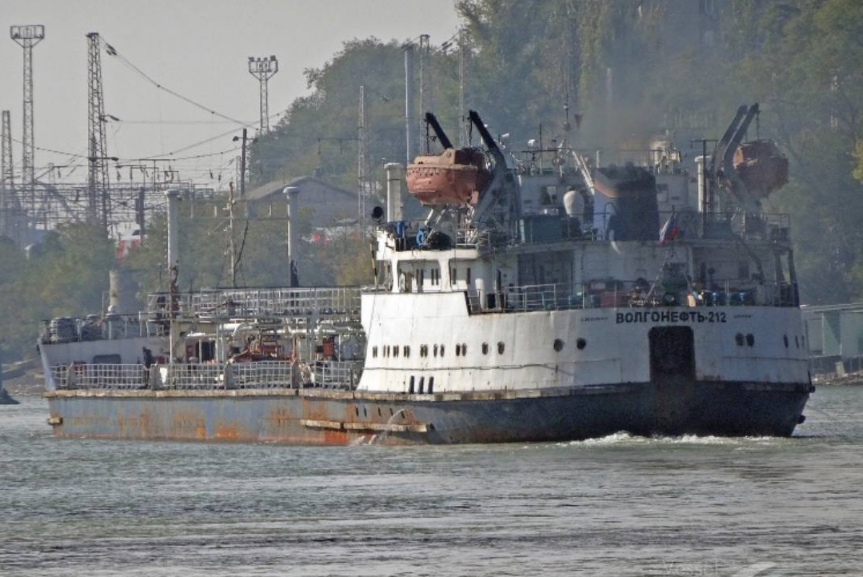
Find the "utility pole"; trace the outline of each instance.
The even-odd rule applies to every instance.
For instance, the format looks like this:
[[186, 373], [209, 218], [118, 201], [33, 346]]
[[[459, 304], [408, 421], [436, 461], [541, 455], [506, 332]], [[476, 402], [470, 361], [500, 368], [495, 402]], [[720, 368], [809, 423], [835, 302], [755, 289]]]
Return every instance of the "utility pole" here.
[[[433, 108], [430, 87], [430, 36], [427, 34], [421, 34], [419, 40], [419, 109], [420, 117], [424, 118], [425, 113]], [[429, 153], [429, 148], [428, 129], [426, 126], [426, 138], [422, 136], [422, 130], [420, 130], [420, 139], [424, 144], [421, 148], [422, 152]]]
[[36, 206], [34, 170], [34, 137], [32, 48], [45, 37], [45, 30], [43, 25], [21, 25], [10, 27], [10, 37], [23, 48], [23, 116], [22, 185], [33, 217], [35, 218]]
[[271, 56], [262, 58], [248, 57], [248, 67], [250, 74], [259, 79], [260, 91], [260, 134], [264, 134], [269, 131], [268, 98], [268, 80], [278, 72], [278, 62], [275, 56]]
[[100, 61], [101, 40], [97, 31], [86, 34], [88, 41], [88, 156], [89, 163], [88, 184], [88, 217], [91, 222], [97, 222], [97, 205], [101, 202], [101, 224], [108, 235], [110, 218], [109, 179], [106, 152], [104, 103]]
[[405, 55], [405, 109], [406, 131], [406, 152], [407, 164], [413, 163], [416, 141], [414, 133], [415, 129], [414, 102], [414, 43], [408, 43], [403, 47]]
[[229, 234], [228, 243], [231, 285], [234, 289], [237, 285], [236, 283], [237, 269], [237, 253], [235, 248], [234, 229], [234, 206], [235, 202], [234, 195], [234, 187], [232, 182], [229, 187], [228, 207], [227, 205], [229, 220]]
[[241, 151], [239, 171], [239, 186], [241, 199], [245, 197], [246, 168], [247, 160], [246, 162], [247, 154], [247, 130], [245, 127], [242, 131], [242, 137], [233, 136], [233, 141], [241, 140]]
[[367, 137], [367, 125], [366, 102], [364, 86], [362, 84], [359, 88], [358, 152], [357, 179], [358, 209], [358, 222], [361, 222], [366, 213], [366, 198], [369, 193], [368, 172], [367, 149], [368, 142]]
[[12, 229], [15, 228], [13, 213], [15, 205], [14, 196], [14, 181], [13, 172], [10, 111], [2, 110], [2, 117], [2, 154], [0, 158], [0, 236], [12, 236]]
[[468, 146], [468, 127], [466, 111], [465, 95], [466, 87], [467, 45], [465, 33], [463, 29], [459, 34], [458, 49], [459, 53], [458, 58], [459, 87], [458, 90], [458, 106], [459, 122], [458, 141], [460, 147]]

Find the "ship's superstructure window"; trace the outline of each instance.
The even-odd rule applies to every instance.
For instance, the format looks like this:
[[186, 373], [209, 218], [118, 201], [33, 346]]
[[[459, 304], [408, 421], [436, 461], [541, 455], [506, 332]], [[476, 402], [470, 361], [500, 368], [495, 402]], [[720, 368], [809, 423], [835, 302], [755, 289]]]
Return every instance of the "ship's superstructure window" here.
[[428, 355], [428, 346], [426, 345], [421, 345], [420, 348], [420, 356], [423, 357], [427, 357]]
[[455, 348], [455, 353], [457, 357], [461, 356], [461, 345], [459, 344], [457, 344]]
[[434, 378], [433, 376], [429, 378], [428, 386], [428, 390], [427, 392], [432, 395], [434, 388]]
[[408, 393], [413, 395], [414, 391], [415, 381], [415, 376], [411, 376], [409, 380], [409, 386]]
[[557, 352], [563, 351], [562, 350], [564, 346], [564, 342], [560, 339], [555, 339], [553, 343], [553, 349]]
[[436, 357], [438, 356], [438, 345], [436, 344], [434, 345], [433, 346], [433, 356]]
[[497, 349], [499, 354], [503, 354], [505, 349], [505, 344], [502, 342], [498, 342], [497, 345]]
[[372, 347], [372, 356], [373, 358], [377, 358], [378, 356], [378, 348], [379, 347], [376, 346]]
[[410, 346], [405, 345], [403, 348], [403, 355], [405, 358], [409, 358], [410, 356]]
[[393, 357], [397, 358], [399, 355], [399, 346], [394, 346], [393, 349]]
[[750, 348], [754, 346], [755, 339], [754, 341], [754, 335], [750, 333], [746, 335], [746, 340], [747, 344]]
[[440, 356], [443, 357], [444, 355], [445, 350], [445, 346], [444, 345], [440, 345]]
[[466, 356], [467, 352], [467, 345], [463, 343], [461, 346], [463, 356]]
[[424, 392], [424, 377], [420, 377], [419, 383], [419, 387], [418, 392], [421, 394], [425, 393]]
[[737, 333], [735, 336], [735, 341], [738, 347], [739, 346], [743, 346], [744, 344], [744, 337], [742, 333]]
[[789, 340], [787, 335], [783, 335], [783, 340], [785, 348], [789, 348]]
[[582, 350], [586, 347], [586, 340], [583, 338], [578, 338], [576, 342], [576, 345], [577, 349]]
[[488, 343], [484, 343], [486, 342], [482, 343], [482, 353], [484, 354], [488, 354], [489, 347]]

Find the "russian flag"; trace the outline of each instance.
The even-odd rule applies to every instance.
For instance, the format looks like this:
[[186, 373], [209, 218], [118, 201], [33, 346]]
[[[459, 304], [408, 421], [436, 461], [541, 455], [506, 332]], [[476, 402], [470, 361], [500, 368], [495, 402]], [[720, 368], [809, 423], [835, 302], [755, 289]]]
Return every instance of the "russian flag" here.
[[679, 234], [680, 230], [676, 222], [676, 213], [673, 212], [659, 232], [659, 244], [663, 245], [674, 240], [675, 237]]

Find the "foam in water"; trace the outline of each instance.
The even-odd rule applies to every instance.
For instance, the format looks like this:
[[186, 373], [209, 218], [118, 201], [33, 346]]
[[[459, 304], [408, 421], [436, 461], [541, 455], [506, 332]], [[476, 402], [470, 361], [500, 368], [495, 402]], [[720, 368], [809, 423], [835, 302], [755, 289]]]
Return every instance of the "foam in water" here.
[[753, 445], [769, 445], [777, 442], [779, 438], [762, 436], [758, 437], [730, 437], [686, 435], [675, 437], [656, 436], [652, 437], [637, 436], [621, 431], [604, 437], [577, 441], [573, 441], [555, 444], [561, 447], [626, 446], [653, 445], [707, 445], [730, 446]]

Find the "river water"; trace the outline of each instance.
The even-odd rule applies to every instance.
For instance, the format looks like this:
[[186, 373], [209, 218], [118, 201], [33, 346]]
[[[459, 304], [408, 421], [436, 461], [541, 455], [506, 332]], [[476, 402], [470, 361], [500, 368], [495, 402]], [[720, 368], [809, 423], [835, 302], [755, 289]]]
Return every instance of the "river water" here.
[[313, 448], [304, 447], [54, 439], [46, 423], [47, 403], [39, 397], [24, 397], [20, 406], [0, 407], [0, 576], [152, 575], [156, 576], [319, 575], [495, 575], [631, 575], [790, 576], [863, 575], [863, 387], [821, 387], [810, 400], [807, 421], [793, 438], [707, 438], [645, 439], [619, 434], [593, 441], [552, 444], [399, 448], [370, 446]]

